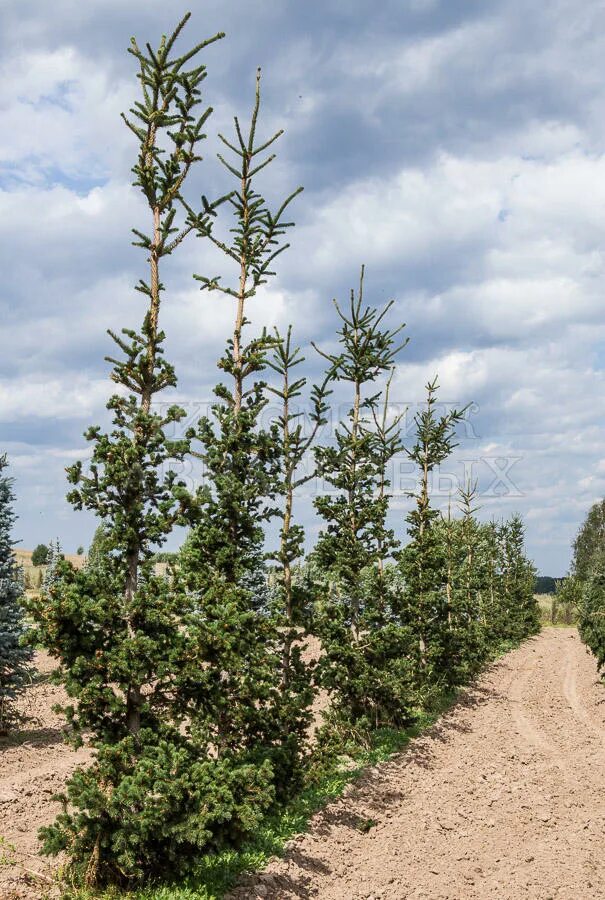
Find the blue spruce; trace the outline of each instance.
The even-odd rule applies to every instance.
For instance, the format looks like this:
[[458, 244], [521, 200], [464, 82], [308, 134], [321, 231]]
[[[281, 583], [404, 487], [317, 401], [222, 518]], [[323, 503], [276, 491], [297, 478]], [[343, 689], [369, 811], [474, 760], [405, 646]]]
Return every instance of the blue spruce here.
[[0, 456], [0, 733], [5, 733], [18, 718], [14, 703], [17, 696], [24, 688], [29, 681], [30, 666], [32, 651], [22, 643], [26, 630], [23, 611], [20, 600], [23, 594], [23, 583], [20, 570], [16, 562], [13, 551], [12, 530], [16, 518], [12, 508], [14, 497], [12, 486], [13, 480], [3, 473], [8, 464], [5, 456]]

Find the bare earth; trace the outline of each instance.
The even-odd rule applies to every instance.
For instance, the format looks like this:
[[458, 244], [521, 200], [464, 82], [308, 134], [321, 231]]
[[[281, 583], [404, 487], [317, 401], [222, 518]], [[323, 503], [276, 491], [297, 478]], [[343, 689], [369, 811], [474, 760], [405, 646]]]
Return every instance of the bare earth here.
[[62, 718], [52, 713], [52, 707], [66, 698], [62, 690], [48, 683], [47, 678], [54, 662], [46, 654], [38, 653], [35, 662], [42, 678], [28, 689], [20, 705], [22, 711], [30, 718], [19, 732], [9, 739], [0, 739], [0, 838], [5, 840], [0, 849], [0, 887], [0, 900], [42, 898], [48, 891], [47, 879], [52, 875], [48, 859], [39, 857], [37, 833], [40, 827], [53, 821], [61, 806], [52, 800], [53, 795], [61, 790], [67, 778], [76, 767], [89, 759], [90, 753], [85, 748], [76, 752], [64, 743], [61, 732]]
[[[605, 897], [605, 687], [597, 681], [594, 661], [582, 646], [574, 629], [548, 629], [497, 663], [434, 728], [398, 757], [368, 772], [344, 797], [313, 818], [309, 834], [293, 839], [284, 860], [273, 860], [266, 870], [232, 893], [231, 900], [311, 898], [326, 900], [402, 900], [406, 898], [469, 900], [487, 898], [581, 900]], [[369, 818], [376, 823], [365, 834], [362, 828]]]
[[[309, 833], [292, 841], [287, 855], [232, 893], [231, 900], [311, 898], [330, 900], [368, 900], [510, 898], [581, 900], [605, 897], [605, 687], [597, 681], [594, 662], [582, 646], [574, 629], [549, 629], [496, 664], [435, 727], [397, 758], [368, 772], [344, 797], [314, 818]], [[61, 698], [59, 690], [43, 682], [30, 687], [23, 706], [34, 719], [17, 739], [0, 741], [0, 836], [15, 847], [14, 855], [0, 845], [0, 854], [12, 857], [20, 866], [0, 865], [0, 900], [44, 897], [47, 887], [23, 869], [49, 876], [48, 863], [36, 856], [38, 827], [53, 820], [58, 808], [50, 799], [77, 765], [89, 758], [86, 749], [75, 753], [61, 742], [60, 721], [50, 710]], [[37, 663], [48, 672], [49, 659], [41, 655]], [[374, 823], [365, 834], [361, 827], [370, 820]]]

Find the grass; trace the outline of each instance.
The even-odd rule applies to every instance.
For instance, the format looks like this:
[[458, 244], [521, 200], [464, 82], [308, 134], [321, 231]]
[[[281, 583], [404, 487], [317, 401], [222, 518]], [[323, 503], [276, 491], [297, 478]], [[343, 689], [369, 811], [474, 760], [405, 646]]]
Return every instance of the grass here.
[[552, 627], [569, 627], [575, 625], [577, 621], [577, 611], [571, 605], [566, 603], [562, 604], [558, 602], [555, 594], [537, 594], [535, 596], [540, 608], [541, 622], [543, 626]]

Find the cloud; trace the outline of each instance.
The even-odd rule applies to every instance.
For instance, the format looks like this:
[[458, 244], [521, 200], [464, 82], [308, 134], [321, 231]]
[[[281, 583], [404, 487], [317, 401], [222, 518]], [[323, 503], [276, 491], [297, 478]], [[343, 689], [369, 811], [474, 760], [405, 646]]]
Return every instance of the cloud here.
[[90, 59], [83, 56], [72, 47], [62, 46], [49, 52], [31, 51], [6, 59], [0, 70], [0, 113], [2, 125], [0, 132], [0, 179], [9, 184], [20, 182], [51, 185], [60, 178], [68, 178], [83, 189], [98, 181], [106, 179], [124, 152], [126, 142], [122, 134], [115, 135], [115, 121], [116, 111], [129, 105], [131, 87], [124, 81], [115, 82]]
[[42, 378], [34, 373], [29, 373], [26, 380], [12, 380], [10, 385], [0, 386], [0, 421], [13, 422], [23, 418], [44, 418], [52, 422], [56, 419], [75, 419], [80, 421], [86, 417], [90, 417], [107, 396], [107, 384], [105, 380], [76, 379], [67, 384], [64, 378], [48, 379]]
[[[603, 410], [605, 324], [602, 320], [605, 107], [602, 88], [605, 12], [597, 0], [581, 5], [563, 0], [533, 8], [518, 0], [483, 2], [330, 0], [320, 7], [255, 0], [244, 9], [234, 0], [211, 0], [189, 26], [191, 37], [226, 29], [226, 43], [209, 49], [205, 100], [215, 106], [204, 161], [192, 183], [191, 198], [220, 193], [226, 182], [214, 159], [217, 130], [230, 130], [232, 114], [249, 111], [255, 66], [263, 64], [263, 134], [285, 126], [277, 162], [262, 188], [276, 199], [302, 181], [307, 189], [295, 203], [292, 247], [280, 261], [278, 280], [261, 291], [250, 307], [253, 326], [294, 324], [313, 376], [320, 376], [321, 361], [308, 344], [313, 338], [330, 347], [336, 323], [331, 298], [345, 298], [366, 262], [366, 298], [378, 304], [395, 297], [392, 321], [406, 320], [411, 343], [403, 352], [393, 394], [397, 402], [419, 403], [426, 380], [438, 372], [444, 401], [475, 404], [471, 427], [450, 465], [459, 480], [472, 459], [485, 492], [498, 459], [519, 459], [509, 471], [518, 491], [512, 496], [485, 496], [482, 515], [501, 515], [518, 508], [527, 516], [529, 545], [543, 570], [563, 574], [572, 536], [590, 503], [605, 493]], [[18, 482], [22, 535], [29, 546], [60, 531], [68, 550], [93, 523], [65, 505], [63, 466], [87, 450], [80, 435], [89, 422], [104, 421], [106, 397], [112, 389], [103, 357], [113, 350], [105, 329], [137, 324], [142, 300], [132, 287], [145, 273], [145, 253], [130, 247], [130, 227], [147, 227], [146, 207], [130, 184], [133, 142], [118, 118], [136, 94], [135, 63], [124, 51], [131, 33], [155, 40], [187, 7], [179, 0], [170, 10], [137, 0], [127, 4], [113, 0], [59, 0], [50, 8], [40, 0], [23, 0], [0, 10], [0, 241], [2, 260], [0, 363], [0, 418]], [[167, 291], [162, 311], [168, 354], [180, 376], [178, 398], [191, 406], [208, 398], [233, 311], [228, 298], [199, 291], [191, 273], [221, 271], [209, 247], [191, 239], [163, 270]], [[308, 498], [300, 504], [310, 534], [317, 529]]]

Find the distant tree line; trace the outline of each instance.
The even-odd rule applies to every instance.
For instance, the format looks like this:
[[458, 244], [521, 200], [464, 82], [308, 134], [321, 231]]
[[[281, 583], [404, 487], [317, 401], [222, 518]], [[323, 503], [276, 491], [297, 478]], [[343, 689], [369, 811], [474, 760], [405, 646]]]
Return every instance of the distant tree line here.
[[555, 594], [558, 579], [550, 576], [537, 575], [535, 581], [534, 592], [538, 594]]

